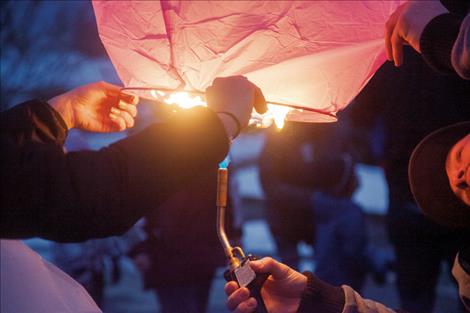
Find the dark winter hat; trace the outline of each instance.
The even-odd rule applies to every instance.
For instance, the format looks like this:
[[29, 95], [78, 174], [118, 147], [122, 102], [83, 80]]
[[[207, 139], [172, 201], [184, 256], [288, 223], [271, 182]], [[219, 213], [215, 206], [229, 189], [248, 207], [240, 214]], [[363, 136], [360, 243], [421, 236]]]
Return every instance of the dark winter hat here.
[[409, 164], [409, 177], [410, 187], [417, 203], [424, 214], [436, 222], [445, 226], [457, 228], [470, 227], [470, 207], [458, 198], [450, 188], [445, 166], [448, 153], [454, 144], [470, 133], [470, 121], [451, 125], [437, 130], [425, 137], [417, 146], [412, 153]]

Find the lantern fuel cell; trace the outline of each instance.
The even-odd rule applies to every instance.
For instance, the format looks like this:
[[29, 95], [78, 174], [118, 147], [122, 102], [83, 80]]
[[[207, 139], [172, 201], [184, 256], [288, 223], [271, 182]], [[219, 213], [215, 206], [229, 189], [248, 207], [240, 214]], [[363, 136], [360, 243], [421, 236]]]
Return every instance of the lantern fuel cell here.
[[225, 270], [224, 277], [227, 281], [236, 281], [239, 286], [248, 288], [252, 296], [257, 300], [258, 306], [256, 312], [261, 313], [268, 313], [261, 295], [261, 289], [264, 283], [270, 274], [268, 273], [256, 274], [250, 266], [250, 262], [257, 259], [251, 255], [246, 256], [240, 247], [232, 247], [229, 242], [225, 232], [224, 221], [225, 223], [225, 211], [227, 203], [228, 177], [228, 170], [225, 168], [219, 168], [218, 172], [217, 191], [217, 233], [227, 259], [229, 269]]

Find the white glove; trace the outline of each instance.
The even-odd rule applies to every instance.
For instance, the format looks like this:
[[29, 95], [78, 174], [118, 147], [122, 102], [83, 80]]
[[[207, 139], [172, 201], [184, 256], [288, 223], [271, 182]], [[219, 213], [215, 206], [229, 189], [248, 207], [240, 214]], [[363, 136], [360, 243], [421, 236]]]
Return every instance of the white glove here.
[[224, 123], [224, 119], [233, 119], [232, 123], [238, 124], [235, 131], [236, 134], [243, 128], [247, 126], [250, 119], [253, 108], [254, 108], [260, 113], [264, 113], [267, 109], [264, 97], [260, 89], [255, 85], [249, 81], [243, 76], [231, 76], [233, 77], [216, 78], [211, 86], [206, 89], [206, 99], [209, 108], [218, 113]]

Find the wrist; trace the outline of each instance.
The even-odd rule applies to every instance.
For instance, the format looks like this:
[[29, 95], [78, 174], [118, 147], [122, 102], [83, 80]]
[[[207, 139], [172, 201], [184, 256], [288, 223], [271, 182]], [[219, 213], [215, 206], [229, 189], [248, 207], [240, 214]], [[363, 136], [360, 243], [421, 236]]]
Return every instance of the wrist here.
[[309, 272], [303, 272], [307, 277], [307, 285], [302, 295], [298, 311], [298, 313], [311, 312], [338, 313], [343, 312], [345, 301], [345, 295], [343, 289], [340, 287], [333, 286], [321, 280]]
[[218, 116], [222, 123], [223, 124], [228, 136], [231, 140], [235, 139], [240, 133], [241, 129], [241, 127], [240, 123], [236, 117], [236, 116], [231, 113], [223, 111], [221, 112], [216, 112]]
[[70, 102], [61, 95], [59, 95], [48, 100], [47, 102], [56, 112], [60, 114], [60, 115], [64, 121], [68, 129], [70, 129], [74, 127], [74, 117], [73, 110], [71, 106]]

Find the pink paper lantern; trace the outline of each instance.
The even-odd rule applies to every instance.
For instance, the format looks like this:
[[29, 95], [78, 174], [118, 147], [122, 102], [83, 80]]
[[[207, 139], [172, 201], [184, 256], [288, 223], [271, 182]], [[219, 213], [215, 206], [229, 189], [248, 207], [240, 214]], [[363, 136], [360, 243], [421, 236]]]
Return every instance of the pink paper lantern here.
[[[402, 1], [356, 1], [93, 1], [100, 37], [122, 81], [125, 86], [179, 88], [204, 91], [217, 76], [244, 75], [260, 87], [268, 100], [333, 113], [345, 108], [364, 86], [386, 59], [383, 40], [385, 22]], [[319, 120], [319, 116], [306, 111], [290, 112], [289, 119], [309, 121]]]

